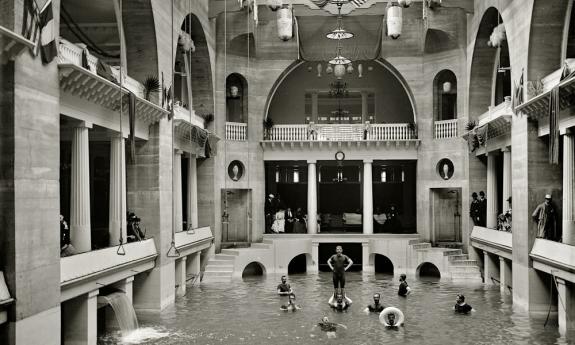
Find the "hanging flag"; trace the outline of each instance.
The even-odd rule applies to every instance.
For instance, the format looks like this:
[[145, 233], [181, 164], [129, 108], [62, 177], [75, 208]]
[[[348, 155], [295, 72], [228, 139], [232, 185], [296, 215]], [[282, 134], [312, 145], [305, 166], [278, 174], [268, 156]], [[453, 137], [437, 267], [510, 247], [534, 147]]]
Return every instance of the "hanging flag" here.
[[34, 0], [24, 0], [24, 9], [22, 29], [22, 36], [31, 41], [36, 42], [38, 35], [39, 15], [36, 7], [35, 6]]
[[42, 61], [45, 65], [49, 63], [57, 56], [57, 51], [55, 31], [55, 21], [53, 17], [52, 0], [48, 0], [40, 14], [40, 49]]
[[524, 76], [524, 71], [522, 70], [521, 76], [519, 80], [519, 83], [515, 83], [515, 89], [513, 101], [513, 107], [514, 109], [523, 103], [523, 93], [524, 81], [523, 74]]

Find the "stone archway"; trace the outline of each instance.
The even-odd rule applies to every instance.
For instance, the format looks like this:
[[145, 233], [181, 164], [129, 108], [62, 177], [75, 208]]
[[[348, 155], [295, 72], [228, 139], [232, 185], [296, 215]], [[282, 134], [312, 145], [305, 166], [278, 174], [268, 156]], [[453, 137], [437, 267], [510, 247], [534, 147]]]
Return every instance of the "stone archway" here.
[[417, 267], [416, 272], [416, 276], [419, 278], [440, 279], [441, 278], [441, 274], [438, 267], [434, 264], [429, 262], [423, 262]]
[[265, 266], [261, 263], [256, 261], [253, 261], [246, 265], [242, 271], [242, 278], [248, 277], [261, 276], [265, 276], [266, 274], [266, 270]]

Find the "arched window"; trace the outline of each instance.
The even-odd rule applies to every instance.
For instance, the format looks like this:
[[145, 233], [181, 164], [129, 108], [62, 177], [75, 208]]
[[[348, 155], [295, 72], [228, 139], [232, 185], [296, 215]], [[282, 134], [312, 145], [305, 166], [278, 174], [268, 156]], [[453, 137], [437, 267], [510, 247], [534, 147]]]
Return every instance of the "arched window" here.
[[505, 101], [505, 97], [511, 97], [511, 69], [508, 44], [505, 39], [497, 49], [494, 68], [493, 83], [492, 105], [496, 106]]
[[436, 75], [434, 82], [434, 117], [435, 121], [440, 121], [453, 119], [457, 119], [457, 80], [455, 74], [449, 70], [443, 70]]
[[248, 88], [246, 79], [240, 74], [236, 73], [231, 73], [226, 79], [226, 121], [230, 122], [247, 123], [248, 107], [247, 94]]

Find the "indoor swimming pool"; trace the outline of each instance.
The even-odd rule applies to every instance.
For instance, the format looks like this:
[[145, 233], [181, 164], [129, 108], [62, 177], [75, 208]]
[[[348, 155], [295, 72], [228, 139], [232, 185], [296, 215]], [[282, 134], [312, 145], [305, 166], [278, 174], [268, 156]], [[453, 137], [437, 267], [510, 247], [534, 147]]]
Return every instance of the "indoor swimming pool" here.
[[[110, 333], [99, 337], [98, 344], [196, 344], [200, 345], [231, 344], [261, 345], [314, 344], [507, 344], [569, 344], [567, 340], [558, 333], [556, 316], [552, 315], [545, 328], [546, 314], [539, 317], [527, 317], [513, 312], [510, 294], [502, 295], [498, 286], [486, 286], [482, 284], [454, 283], [447, 280], [429, 280], [407, 279], [413, 293], [406, 298], [397, 296], [398, 279], [388, 275], [368, 275], [357, 272], [347, 273], [347, 293], [354, 303], [346, 312], [334, 312], [326, 303], [332, 291], [332, 277], [330, 273], [291, 275], [287, 277], [297, 297], [297, 303], [303, 308], [295, 313], [281, 311], [280, 307], [287, 299], [276, 294], [276, 288], [281, 276], [254, 277], [227, 283], [204, 284], [188, 288], [187, 295], [177, 299], [175, 304], [160, 313], [138, 313], [140, 330], [129, 338], [122, 339], [118, 333]], [[385, 329], [380, 323], [376, 313], [366, 315], [362, 310], [370, 303], [374, 292], [380, 292], [382, 305], [398, 307], [405, 315], [405, 325], [396, 330]], [[317, 328], [313, 329], [323, 316], [328, 316], [331, 321], [345, 325], [348, 329], [338, 328], [336, 338], [329, 340], [326, 334]], [[467, 315], [454, 314], [453, 307], [457, 294], [464, 294], [468, 303], [476, 310]]]

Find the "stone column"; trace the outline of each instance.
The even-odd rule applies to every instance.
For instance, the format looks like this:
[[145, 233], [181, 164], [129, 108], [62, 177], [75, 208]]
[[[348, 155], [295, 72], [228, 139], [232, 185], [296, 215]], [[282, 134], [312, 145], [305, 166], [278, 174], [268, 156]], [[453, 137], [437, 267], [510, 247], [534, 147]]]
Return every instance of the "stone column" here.
[[573, 201], [574, 190], [575, 168], [574, 158], [575, 152], [574, 133], [570, 130], [562, 136], [564, 145], [563, 150], [563, 199], [562, 232], [563, 243], [571, 245], [575, 245], [575, 215]]
[[573, 313], [574, 307], [573, 303], [572, 288], [573, 284], [564, 280], [564, 279], [556, 277], [557, 288], [558, 296], [558, 318], [559, 330], [560, 334], [565, 335], [568, 330], [574, 329], [575, 323], [572, 319], [575, 317], [575, 313]]
[[176, 261], [175, 268], [176, 295], [180, 296], [184, 296], [186, 292], [186, 284], [187, 272], [186, 274], [187, 267], [186, 262], [188, 257], [184, 256]]
[[362, 262], [363, 260], [362, 267], [362, 272], [367, 273], [373, 273], [374, 271], [374, 266], [370, 265], [370, 261], [369, 260], [371, 252], [370, 251], [370, 247], [369, 243], [362, 243]]
[[79, 126], [73, 129], [71, 168], [71, 192], [70, 221], [71, 241], [75, 248], [80, 252], [86, 252], [91, 250], [90, 200], [89, 147], [89, 129], [92, 125], [84, 122]]
[[363, 234], [370, 235], [368, 234], [373, 234], [373, 197], [372, 164], [372, 160], [364, 160], [363, 173], [363, 217], [362, 221], [363, 225]]
[[497, 225], [497, 170], [496, 157], [493, 153], [489, 153], [487, 157], [488, 158], [487, 167], [487, 190], [486, 194], [487, 201], [486, 224], [487, 228], [495, 229]]
[[507, 293], [508, 289], [508, 286], [512, 286], [511, 281], [512, 276], [510, 268], [506, 261], [507, 260], [503, 257], [499, 257], [499, 262], [500, 288], [500, 292], [503, 293]]
[[511, 195], [512, 184], [511, 175], [512, 164], [511, 157], [511, 152], [510, 147], [505, 147], [507, 148], [502, 149], [503, 155], [503, 187], [502, 199], [503, 197], [502, 203], [504, 212], [512, 208], [512, 205], [507, 201]]
[[193, 229], [198, 227], [198, 204], [197, 181], [197, 170], [196, 157], [191, 155], [190, 154], [188, 161], [188, 172], [187, 205], [188, 203], [187, 222], [188, 226]]
[[313, 122], [318, 123], [318, 93], [316, 92], [312, 92], [311, 96], [312, 104], [312, 112], [310, 121]]
[[318, 273], [319, 271], [319, 243], [315, 242], [312, 242], [311, 261], [312, 262], [307, 264], [307, 272], [310, 273]]
[[183, 230], [182, 202], [182, 156], [183, 152], [180, 150], [176, 150], [173, 157], [174, 161], [173, 168], [173, 202], [174, 212], [173, 210], [174, 218], [174, 223], [175, 231], [179, 232]]
[[127, 278], [124, 281], [124, 291], [128, 299], [133, 303], [133, 285], [134, 277], [132, 276]]
[[308, 234], [317, 234], [317, 184], [316, 165], [316, 161], [314, 160], [312, 161], [308, 161], [308, 179], [307, 208], [307, 230]]
[[362, 114], [362, 123], [364, 123], [367, 121], [369, 121], [368, 114], [368, 95], [366, 91], [362, 91], [361, 93], [362, 111], [361, 116]]
[[485, 251], [483, 252], [484, 256], [484, 283], [487, 285], [491, 285], [493, 284], [492, 277], [498, 277], [499, 275], [497, 271], [497, 264], [495, 264], [494, 260], [491, 259], [491, 255], [487, 252]]
[[110, 237], [109, 241], [111, 246], [118, 245], [121, 237], [124, 244], [127, 240], [126, 209], [126, 186], [125, 153], [125, 139], [119, 135], [111, 138], [110, 163], [110, 186], [109, 209], [109, 231]]
[[97, 297], [100, 290], [96, 290], [84, 295], [70, 300], [63, 303], [64, 312], [63, 314], [65, 318], [62, 322], [64, 343], [74, 345], [97, 345]]

